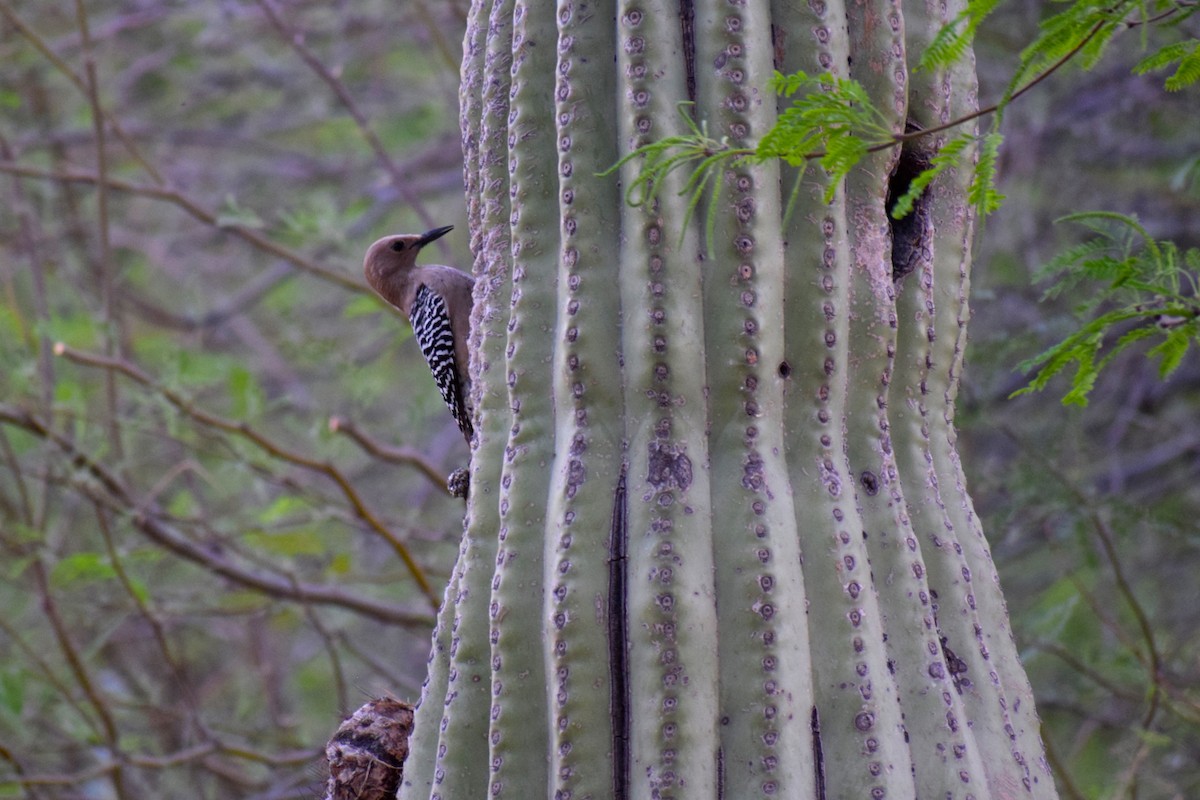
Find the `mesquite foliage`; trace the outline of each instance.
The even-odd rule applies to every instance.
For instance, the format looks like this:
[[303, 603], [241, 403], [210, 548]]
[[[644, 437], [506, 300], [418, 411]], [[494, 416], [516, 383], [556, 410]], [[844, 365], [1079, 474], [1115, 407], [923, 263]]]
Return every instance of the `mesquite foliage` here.
[[751, 146], [778, 114], [768, 83], [774, 71], [832, 72], [861, 82], [897, 131], [932, 128], [976, 107], [974, 69], [969, 60], [939, 72], [910, 72], [923, 46], [958, 10], [957, 3], [817, 0], [474, 0], [464, 46], [461, 118], [476, 287], [472, 370], [479, 424], [464, 539], [439, 618], [400, 798], [976, 798], [1055, 797], [1030, 692], [1009, 631], [1004, 603], [955, 450], [954, 405], [965, 342], [972, 219], [961, 170], [939, 176], [902, 225], [887, 216], [889, 190], [937, 145], [931, 140], [873, 154], [832, 191], [812, 167], [790, 217], [783, 219], [791, 169], [776, 163], [734, 163], [721, 177], [711, 239], [674, 174], [653, 203], [631, 206], [623, 194], [639, 167], [630, 161], [618, 176], [597, 176], [636, 147], [686, 130], [681, 111], [735, 146]]

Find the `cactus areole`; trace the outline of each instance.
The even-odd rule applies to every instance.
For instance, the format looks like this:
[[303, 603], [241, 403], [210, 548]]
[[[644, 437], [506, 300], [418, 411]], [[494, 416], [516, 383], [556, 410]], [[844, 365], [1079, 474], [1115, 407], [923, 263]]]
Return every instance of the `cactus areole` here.
[[751, 147], [779, 113], [768, 83], [774, 70], [852, 76], [888, 111], [895, 130], [934, 128], [977, 107], [973, 61], [937, 73], [908, 70], [939, 27], [960, 12], [962, 2], [859, 0], [474, 0], [467, 23], [460, 102], [474, 285], [470, 363], [477, 434], [464, 536], [440, 613], [399, 796], [404, 800], [732, 798], [1056, 798], [1029, 686], [1017, 656], [989, 550], [966, 491], [953, 421], [966, 332], [972, 219], [962, 171], [942, 174], [901, 227], [885, 212], [900, 150], [871, 155], [824, 201], [827, 183], [812, 167], [792, 213], [783, 219], [791, 169], [775, 163], [732, 164], [722, 176], [711, 240], [704, 235], [703, 212], [688, 217], [683, 175], [651, 204], [631, 206], [623, 193], [637, 173], [636, 159], [608, 178], [598, 174], [641, 145], [683, 132], [680, 105], [715, 138]]

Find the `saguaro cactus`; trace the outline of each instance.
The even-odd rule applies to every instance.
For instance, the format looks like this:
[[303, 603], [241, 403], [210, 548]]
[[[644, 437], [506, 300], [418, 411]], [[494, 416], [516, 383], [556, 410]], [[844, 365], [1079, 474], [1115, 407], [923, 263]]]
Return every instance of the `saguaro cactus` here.
[[972, 221], [962, 173], [943, 174], [901, 226], [885, 213], [889, 186], [936, 142], [869, 157], [826, 202], [820, 176], [804, 186], [793, 215], [783, 220], [779, 165], [733, 165], [722, 177], [711, 240], [670, 185], [651, 206], [631, 207], [622, 195], [638, 164], [626, 164], [620, 180], [597, 175], [640, 145], [681, 131], [680, 103], [716, 137], [751, 144], [772, 124], [778, 108], [767, 86], [773, 70], [848, 74], [868, 88], [897, 132], [912, 124], [928, 130], [976, 106], [972, 64], [943, 73], [911, 73], [906, 65], [959, 6], [954, 0], [905, 4], [883, 0], [473, 0], [464, 50], [461, 121], [476, 284], [472, 371], [479, 422], [465, 535], [439, 619], [400, 798], [982, 798], [1055, 797], [1030, 692], [1009, 632], [1004, 604], [955, 451], [954, 404], [965, 338]]

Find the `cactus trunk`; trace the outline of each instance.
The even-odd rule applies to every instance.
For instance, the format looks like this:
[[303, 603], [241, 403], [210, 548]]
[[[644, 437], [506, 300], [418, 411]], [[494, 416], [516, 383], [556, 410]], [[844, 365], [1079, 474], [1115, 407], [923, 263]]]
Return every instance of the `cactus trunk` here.
[[[965, 339], [972, 222], [963, 173], [947, 173], [932, 186], [903, 227], [890, 222], [885, 206], [891, 172], [933, 144], [869, 157], [825, 203], [823, 178], [813, 168], [786, 223], [781, 202], [793, 176], [777, 164], [735, 165], [721, 177], [711, 240], [672, 185], [647, 207], [623, 202], [636, 163], [616, 177], [596, 175], [636, 147], [682, 131], [681, 104], [716, 137], [748, 147], [770, 127], [778, 110], [767, 86], [773, 70], [829, 71], [859, 79], [901, 132], [907, 122], [927, 129], [975, 108], [973, 65], [935, 73], [910, 73], [906, 66], [962, 3], [882, 0], [473, 0], [464, 50], [462, 108], [465, 178], [477, 280], [472, 372], [479, 423], [464, 540], [439, 619], [400, 798], [472, 798], [1054, 798], [1030, 691], [1011, 638], [1003, 600], [955, 453], [954, 404]], [[893, 248], [902, 248], [910, 273], [893, 280]]]

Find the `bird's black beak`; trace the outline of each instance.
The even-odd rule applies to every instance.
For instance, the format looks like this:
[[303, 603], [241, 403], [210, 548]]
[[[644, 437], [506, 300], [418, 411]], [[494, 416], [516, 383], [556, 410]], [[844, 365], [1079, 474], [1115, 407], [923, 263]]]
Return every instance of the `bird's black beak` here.
[[451, 225], [433, 229], [423, 234], [416, 242], [418, 248], [422, 247], [450, 232], [455, 227]]

